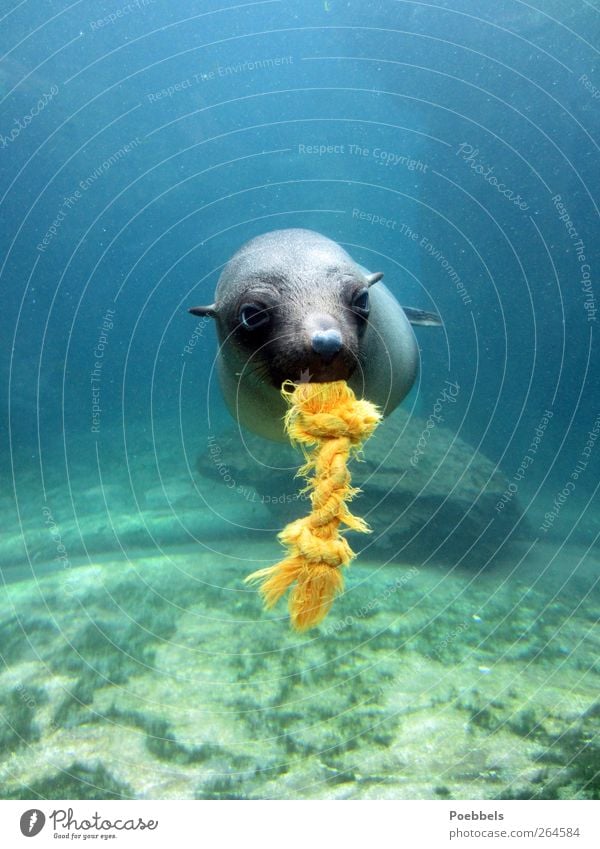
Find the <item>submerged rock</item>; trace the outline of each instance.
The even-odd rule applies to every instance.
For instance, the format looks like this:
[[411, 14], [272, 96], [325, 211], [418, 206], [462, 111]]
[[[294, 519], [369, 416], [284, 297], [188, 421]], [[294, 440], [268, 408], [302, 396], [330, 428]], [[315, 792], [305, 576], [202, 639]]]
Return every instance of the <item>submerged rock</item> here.
[[[479, 569], [486, 566], [491, 559], [502, 555], [509, 544], [523, 535], [524, 520], [516, 498], [502, 499], [509, 482], [495, 464], [448, 429], [440, 426], [428, 428], [425, 420], [398, 410], [382, 424], [366, 445], [360, 462], [352, 462], [353, 483], [361, 488], [361, 493], [354, 503], [353, 512], [367, 519], [374, 533], [369, 537], [352, 536], [354, 549], [375, 547], [378, 556], [400, 556], [404, 562], [439, 562]], [[223, 468], [238, 488], [253, 492], [252, 498], [265, 505], [281, 525], [303, 514], [308, 508], [301, 493], [303, 482], [293, 478], [302, 460], [301, 453], [290, 446], [267, 442], [252, 435], [235, 431], [209, 439], [209, 450], [199, 457], [196, 468], [202, 476], [220, 480], [225, 486]]]
[[[170, 443], [161, 444], [161, 458], [135, 433], [136, 459], [118, 462], [118, 454], [104, 456], [99, 484], [82, 468], [61, 485], [58, 466], [40, 508], [35, 479], [22, 484], [19, 495], [21, 505], [18, 520], [8, 523], [0, 534], [0, 570], [12, 580], [59, 569], [67, 580], [72, 566], [101, 554], [128, 553], [200, 544], [236, 556], [250, 544], [270, 547], [271, 557], [276, 534], [289, 520], [305, 515], [309, 508], [302, 480], [294, 478], [303, 457], [292, 445], [272, 443], [233, 428], [207, 434], [203, 449], [192, 470], [185, 454], [175, 455]], [[373, 531], [372, 535], [351, 534], [351, 546], [383, 564], [391, 560], [422, 564], [429, 562], [463, 566], [478, 570], [507, 549], [507, 544], [527, 530], [515, 496], [508, 492], [508, 481], [492, 462], [445, 427], [427, 427], [427, 421], [397, 410], [365, 445], [363, 456], [351, 463], [354, 484], [363, 489], [351, 509], [367, 520]], [[108, 444], [116, 443], [116, 434], [106, 434]], [[204, 440], [200, 434], [193, 439], [196, 446]]]

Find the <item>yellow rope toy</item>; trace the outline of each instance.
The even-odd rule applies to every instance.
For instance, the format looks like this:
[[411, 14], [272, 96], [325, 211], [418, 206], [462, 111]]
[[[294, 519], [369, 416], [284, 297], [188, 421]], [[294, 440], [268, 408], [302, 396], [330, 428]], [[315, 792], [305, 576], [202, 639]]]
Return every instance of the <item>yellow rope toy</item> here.
[[290, 406], [285, 417], [285, 429], [292, 442], [299, 443], [307, 460], [296, 475], [307, 478], [307, 485], [303, 491], [309, 492], [312, 508], [310, 515], [289, 523], [277, 537], [289, 550], [288, 556], [276, 565], [257, 571], [246, 578], [246, 582], [261, 582], [260, 590], [267, 608], [273, 607], [290, 586], [297, 582], [288, 599], [292, 626], [300, 632], [315, 626], [325, 618], [337, 593], [343, 588], [342, 567], [347, 566], [355, 556], [346, 539], [340, 535], [339, 526], [343, 524], [355, 531], [370, 532], [364, 520], [351, 514], [346, 504], [360, 491], [350, 486], [351, 478], [347, 465], [350, 456], [358, 453], [363, 443], [372, 433], [381, 419], [379, 410], [369, 401], [357, 399], [345, 380], [328, 383], [284, 383], [281, 393]]

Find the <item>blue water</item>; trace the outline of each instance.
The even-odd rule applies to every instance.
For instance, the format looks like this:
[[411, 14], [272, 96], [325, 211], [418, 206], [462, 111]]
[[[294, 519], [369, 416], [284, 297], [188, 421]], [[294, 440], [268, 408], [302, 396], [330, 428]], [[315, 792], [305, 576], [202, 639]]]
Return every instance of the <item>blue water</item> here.
[[[597, 564], [600, 403], [597, 342], [600, 84], [597, 68], [600, 12], [593, 4], [445, 2], [192, 2], [3, 3], [0, 18], [4, 50], [0, 66], [0, 277], [2, 288], [0, 447], [4, 518], [0, 557], [4, 587], [0, 680], [0, 785], [8, 797], [87, 795], [238, 797], [492, 797], [505, 795], [589, 798], [598, 794]], [[378, 618], [355, 616], [352, 628], [291, 638], [283, 606], [274, 620], [241, 584], [245, 573], [280, 556], [275, 534], [294, 512], [265, 509], [265, 465], [293, 469], [294, 459], [266, 459], [248, 446], [224, 407], [213, 370], [217, 346], [213, 325], [190, 317], [187, 307], [211, 302], [221, 268], [244, 241], [285, 226], [312, 228], [341, 243], [358, 262], [380, 272], [400, 303], [439, 312], [444, 329], [418, 328], [422, 372], [403, 409], [418, 435], [448, 380], [461, 387], [455, 403], [446, 404], [436, 438], [462, 445], [459, 461], [440, 449], [431, 474], [477, 512], [490, 471], [462, 481], [469, 458], [502, 476], [469, 532], [455, 522], [435, 532], [453, 534], [452, 554], [440, 555], [428, 529], [442, 499], [427, 483], [397, 509], [412, 529], [397, 540], [388, 513], [368, 503], [376, 538], [356, 571], [356, 593], [390, 582], [416, 562], [421, 572], [403, 596], [376, 591]], [[437, 623], [421, 647], [423, 681], [436, 646], [452, 647], [457, 679], [441, 701], [467, 714], [491, 745], [510, 727], [517, 756], [502, 768], [486, 766], [490, 782], [470, 783], [456, 766], [460, 746], [441, 755], [449, 775], [430, 785], [402, 762], [402, 723], [377, 736], [370, 714], [334, 738], [287, 733], [276, 726], [288, 701], [289, 727], [301, 721], [304, 697], [309, 727], [350, 708], [335, 696], [360, 669], [413, 645], [429, 621]], [[213, 706], [215, 715], [257, 711], [243, 738], [265, 747], [268, 764], [235, 754], [224, 721], [199, 742], [176, 724], [170, 702], [144, 720], [135, 668], [117, 677], [87, 625], [102, 621], [119, 658], [142, 633], [152, 633], [153, 651], [134, 653], [151, 688], [165, 675], [198, 686], [189, 658], [158, 662], [156, 652], [175, 650], [178, 624], [198, 606], [204, 612], [186, 636], [206, 645], [201, 680], [224, 674], [239, 698]], [[478, 690], [471, 671], [495, 668], [472, 628], [459, 628], [488, 603], [493, 611], [482, 618], [510, 646], [524, 643], [546, 674], [539, 705], [516, 686], [515, 704]], [[192, 770], [180, 783], [136, 786], [136, 748], [122, 771], [109, 730], [117, 723], [126, 742], [142, 732], [169, 745], [145, 748], [145, 756]], [[587, 685], [568, 684], [562, 717], [548, 718], [551, 679], [568, 660]], [[323, 641], [345, 645], [328, 695], [318, 689]], [[530, 594], [529, 617], [544, 634], [503, 632]], [[218, 437], [236, 495], [219, 478], [206, 441]], [[259, 658], [283, 651], [282, 669], [245, 662], [244, 652], [264, 639]], [[111, 599], [123, 567], [125, 595], [158, 586], [126, 609]], [[322, 754], [351, 740], [361, 769]], [[291, 683], [282, 695], [265, 694], [263, 683], [281, 675]], [[358, 609], [346, 595], [330, 615], [334, 624]], [[479, 527], [493, 538], [485, 554], [470, 555]], [[566, 770], [565, 728], [582, 769]], [[132, 681], [126, 704], [115, 707], [111, 689]], [[82, 754], [74, 767], [64, 752], [74, 733]], [[399, 439], [391, 469], [412, 451]], [[74, 693], [93, 715], [69, 712]], [[8, 649], [24, 635], [32, 657]], [[80, 600], [72, 634], [67, 617], [75, 596]], [[81, 639], [89, 649], [83, 673], [77, 666]], [[234, 599], [240, 604], [245, 640], [237, 632]], [[239, 659], [223, 672], [219, 650]], [[190, 764], [202, 764], [209, 778], [200, 783]], [[386, 702], [385, 722], [405, 710]], [[364, 693], [380, 686], [364, 672]], [[273, 499], [283, 484], [269, 472]], [[496, 570], [484, 568], [498, 549]], [[537, 753], [554, 751], [539, 767]]]

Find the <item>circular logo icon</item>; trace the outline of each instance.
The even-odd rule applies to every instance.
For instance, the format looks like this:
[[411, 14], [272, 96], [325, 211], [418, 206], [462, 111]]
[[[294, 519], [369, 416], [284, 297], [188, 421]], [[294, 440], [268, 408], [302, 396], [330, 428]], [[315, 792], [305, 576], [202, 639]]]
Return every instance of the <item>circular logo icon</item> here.
[[23, 835], [29, 837], [35, 836], [41, 832], [45, 824], [45, 815], [40, 809], [31, 809], [22, 814], [20, 821], [20, 828]]

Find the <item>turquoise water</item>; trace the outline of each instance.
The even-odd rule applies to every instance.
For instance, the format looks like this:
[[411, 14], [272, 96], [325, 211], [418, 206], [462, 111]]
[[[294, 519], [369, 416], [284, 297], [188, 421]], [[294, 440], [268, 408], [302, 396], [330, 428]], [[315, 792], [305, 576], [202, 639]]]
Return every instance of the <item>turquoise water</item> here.
[[[467, 0], [430, 4], [406, 2], [262, 2], [224, 6], [209, 1], [70, 4], [57, 1], [39, 8], [9, 3], [0, 17], [6, 52], [0, 63], [0, 276], [2, 288], [0, 443], [0, 798], [348, 799], [596, 799], [600, 796], [598, 519], [599, 411], [596, 323], [600, 81], [595, 74], [600, 15], [590, 3], [486, 6]], [[282, 227], [312, 228], [339, 242], [364, 266], [379, 271], [400, 303], [440, 313], [444, 328], [416, 328], [422, 364], [415, 388], [351, 465], [361, 491], [352, 511], [368, 520], [372, 534], [348, 536], [357, 556], [327, 620], [305, 635], [290, 631], [285, 602], [267, 613], [245, 576], [282, 558], [277, 532], [308, 509], [294, 474], [302, 458], [293, 449], [259, 440], [237, 427], [223, 404], [215, 374], [217, 343], [213, 323], [187, 314], [194, 304], [211, 303], [222, 265], [250, 237]]]

